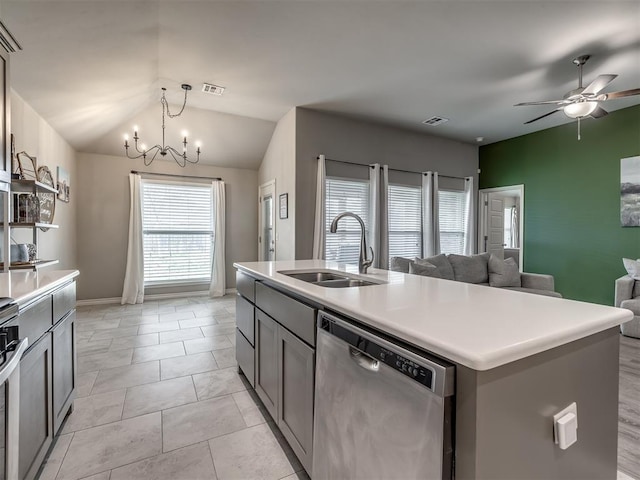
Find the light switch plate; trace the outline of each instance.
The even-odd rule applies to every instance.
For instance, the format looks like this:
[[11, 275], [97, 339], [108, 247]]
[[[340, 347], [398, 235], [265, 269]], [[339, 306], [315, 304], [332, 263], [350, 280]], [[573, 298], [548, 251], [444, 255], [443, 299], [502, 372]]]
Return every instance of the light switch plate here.
[[558, 413], [553, 416], [554, 440], [555, 444], [559, 444], [558, 425], [558, 420], [564, 416], [569, 413], [573, 413], [575, 416], [575, 425], [577, 430], [578, 425], [577, 420], [577, 404], [574, 402], [564, 409]]

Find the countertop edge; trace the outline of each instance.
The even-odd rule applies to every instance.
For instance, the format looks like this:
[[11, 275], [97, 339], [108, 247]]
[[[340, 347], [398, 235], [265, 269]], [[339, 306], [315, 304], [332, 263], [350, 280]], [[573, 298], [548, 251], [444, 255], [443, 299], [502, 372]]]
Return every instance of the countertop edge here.
[[[21, 308], [35, 299], [79, 276], [80, 272], [77, 270], [55, 270], [57, 271], [48, 272], [48, 274], [58, 273], [62, 274], [61, 276], [38, 286], [29, 292], [13, 298]], [[39, 274], [41, 273], [37, 272], [35, 273]]]
[[[263, 280], [270, 282], [299, 295], [361, 322], [371, 327], [382, 331], [418, 347], [476, 371], [484, 371], [505, 365], [584, 338], [618, 326], [623, 323], [633, 318], [632, 312], [621, 309], [609, 318], [602, 319], [597, 325], [589, 324], [579, 329], [574, 329], [554, 338], [540, 338], [530, 343], [514, 345], [488, 353], [481, 357], [454, 349], [449, 346], [433, 341], [427, 341], [423, 336], [420, 342], [413, 336], [388, 324], [383, 324], [373, 318], [366, 317], [345, 305], [337, 304], [327, 299], [316, 296], [311, 292], [293, 284], [280, 282], [277, 277], [267, 275], [237, 262], [232, 265], [237, 269]], [[528, 293], [511, 292], [517, 294], [532, 295]]]

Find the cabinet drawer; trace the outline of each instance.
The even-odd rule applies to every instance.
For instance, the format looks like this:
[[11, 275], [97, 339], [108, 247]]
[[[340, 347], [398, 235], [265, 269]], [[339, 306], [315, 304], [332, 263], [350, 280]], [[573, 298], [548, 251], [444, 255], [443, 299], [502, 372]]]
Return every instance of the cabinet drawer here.
[[236, 357], [238, 365], [250, 383], [252, 387], [255, 387], [255, 352], [254, 348], [247, 340], [241, 332], [237, 329], [236, 334]]
[[70, 311], [75, 308], [76, 300], [76, 287], [75, 282], [73, 282], [57, 290], [52, 294], [53, 300], [53, 323], [55, 324], [60, 320]]
[[256, 301], [255, 300], [255, 286], [256, 282], [254, 278], [239, 271], [236, 271], [236, 288], [238, 293], [246, 298], [252, 302]]
[[50, 295], [47, 295], [40, 300], [32, 304], [25, 309], [20, 311], [18, 319], [21, 338], [27, 337], [30, 345], [34, 345], [39, 338], [52, 326], [52, 304]]
[[236, 323], [237, 327], [243, 334], [252, 346], [254, 346], [254, 305], [238, 294], [236, 300]]
[[315, 309], [269, 287], [257, 281], [256, 288], [256, 306], [310, 345], [315, 346], [315, 323], [316, 311]]

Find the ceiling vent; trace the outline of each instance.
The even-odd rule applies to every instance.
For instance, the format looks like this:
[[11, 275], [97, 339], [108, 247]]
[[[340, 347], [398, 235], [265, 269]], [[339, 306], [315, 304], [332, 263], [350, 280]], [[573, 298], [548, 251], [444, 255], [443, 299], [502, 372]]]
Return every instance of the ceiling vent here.
[[423, 124], [431, 126], [436, 126], [444, 123], [448, 121], [449, 121], [449, 119], [442, 117], [436, 116], [434, 116], [422, 121]]
[[225, 90], [225, 87], [207, 83], [204, 83], [203, 86], [202, 91], [213, 95], [222, 96]]

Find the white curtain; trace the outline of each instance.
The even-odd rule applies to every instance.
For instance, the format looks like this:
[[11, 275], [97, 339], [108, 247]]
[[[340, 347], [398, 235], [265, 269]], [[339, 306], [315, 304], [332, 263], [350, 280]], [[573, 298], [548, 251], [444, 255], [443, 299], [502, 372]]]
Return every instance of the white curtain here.
[[465, 177], [465, 183], [464, 187], [465, 197], [465, 206], [466, 220], [464, 240], [464, 255], [472, 255], [475, 249], [474, 246], [474, 224], [475, 226], [474, 217], [474, 204], [475, 206], [474, 197], [473, 177]]
[[[373, 266], [378, 268], [380, 260], [380, 203], [380, 164], [371, 164], [369, 167], [369, 215], [368, 228], [369, 232], [368, 237], [369, 242], [368, 245], [373, 251]], [[370, 251], [364, 253], [365, 257], [370, 260]]]
[[510, 248], [519, 248], [519, 226], [518, 209], [515, 205], [511, 209], [511, 243]]
[[374, 266], [377, 268], [387, 269], [389, 264], [389, 247], [388, 216], [388, 193], [389, 179], [388, 166], [383, 164], [381, 174], [380, 197], [380, 246], [378, 258], [379, 262], [374, 262]]
[[320, 260], [324, 259], [325, 251], [325, 233], [326, 228], [325, 224], [326, 194], [325, 190], [326, 174], [326, 163], [324, 155], [319, 155], [317, 169], [316, 192], [315, 216], [312, 258]]
[[427, 257], [440, 254], [439, 208], [438, 193], [438, 173], [429, 171], [422, 174], [422, 204], [423, 256]]
[[143, 303], [144, 295], [144, 267], [142, 213], [142, 198], [141, 175], [131, 173], [129, 176], [130, 188], [130, 211], [128, 244], [127, 259], [124, 284], [121, 304], [134, 304]]
[[220, 297], [225, 294], [226, 286], [225, 277], [226, 273], [225, 262], [225, 182], [216, 180], [212, 182], [212, 210], [214, 217], [214, 230], [212, 260], [211, 282], [209, 291], [210, 297]]

